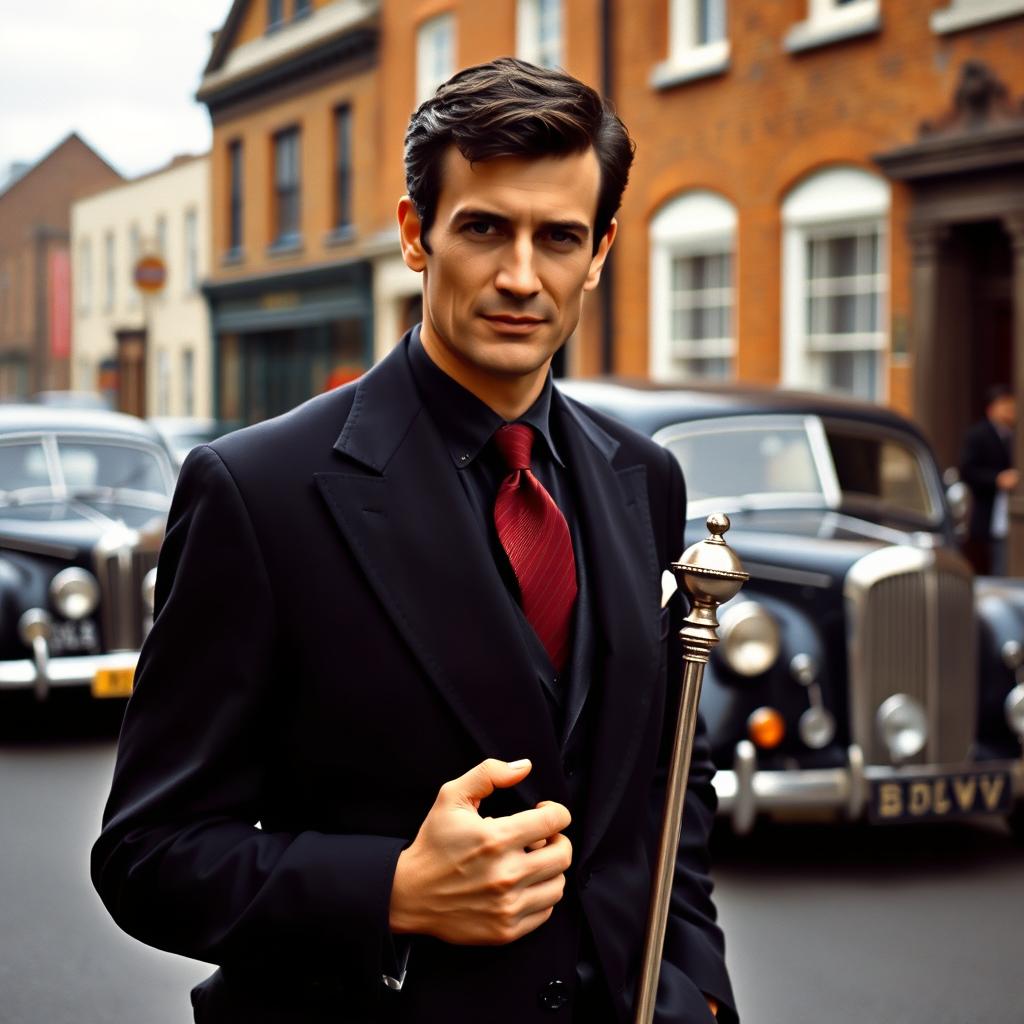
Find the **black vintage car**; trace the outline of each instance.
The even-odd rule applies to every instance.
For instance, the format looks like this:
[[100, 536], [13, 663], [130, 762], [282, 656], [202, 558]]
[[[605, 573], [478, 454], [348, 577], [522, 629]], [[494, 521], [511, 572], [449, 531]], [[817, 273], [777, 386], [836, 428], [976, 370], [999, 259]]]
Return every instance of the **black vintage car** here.
[[1024, 830], [1024, 580], [975, 577], [956, 544], [956, 518], [933, 455], [921, 433], [903, 417], [878, 406], [814, 394], [737, 388], [672, 390], [597, 382], [560, 382], [568, 394], [639, 429], [667, 448], [682, 464], [688, 488], [687, 544], [707, 536], [703, 519], [712, 512], [727, 512], [733, 525], [727, 537], [752, 577], [737, 597], [720, 608], [720, 643], [707, 668], [701, 702], [712, 743], [720, 808], [740, 834], [750, 829], [759, 813], [786, 818], [830, 815], [881, 822], [930, 819], [967, 814], [1004, 815], [1019, 836]]
[[130, 692], [139, 647], [151, 623], [157, 558], [175, 477], [169, 454], [156, 432], [140, 419], [111, 412], [28, 405], [0, 405], [0, 691], [30, 690], [42, 701], [56, 687], [85, 687], [96, 697], [126, 697]]

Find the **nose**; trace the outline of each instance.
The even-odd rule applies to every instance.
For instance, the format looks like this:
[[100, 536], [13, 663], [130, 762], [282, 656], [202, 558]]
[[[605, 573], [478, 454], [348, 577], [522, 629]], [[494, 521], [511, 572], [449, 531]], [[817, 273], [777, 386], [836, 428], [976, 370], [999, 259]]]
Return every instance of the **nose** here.
[[538, 293], [542, 288], [534, 266], [534, 247], [532, 238], [528, 235], [516, 237], [512, 245], [505, 247], [499, 269], [495, 281], [495, 287], [501, 292], [515, 298], [528, 298]]

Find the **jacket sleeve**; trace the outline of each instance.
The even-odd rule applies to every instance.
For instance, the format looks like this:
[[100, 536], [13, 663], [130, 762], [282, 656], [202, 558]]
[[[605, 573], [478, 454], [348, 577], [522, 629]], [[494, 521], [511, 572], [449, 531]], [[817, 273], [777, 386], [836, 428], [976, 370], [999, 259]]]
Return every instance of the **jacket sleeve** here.
[[343, 990], [353, 1002], [374, 1001], [382, 987], [382, 965], [389, 950], [388, 909], [395, 865], [405, 840], [378, 836], [270, 833], [259, 828], [261, 798], [273, 760], [273, 711], [280, 703], [274, 596], [250, 518], [231, 474], [217, 452], [205, 446], [190, 454], [182, 470], [159, 560], [155, 622], [141, 652], [134, 691], [122, 727], [111, 793], [92, 855], [92, 879], [109, 912], [124, 930], [154, 947], [250, 972], [292, 973]]
[[[714, 772], [703, 716], [698, 716], [665, 938], [658, 1006], [689, 1008], [693, 1001], [693, 987], [719, 1004], [718, 1021], [722, 1024], [736, 1024], [738, 1018], [724, 956], [724, 937], [717, 923], [717, 912], [712, 899], [713, 884], [710, 875], [709, 839], [718, 802], [711, 782]], [[670, 601], [667, 661], [669, 702], [667, 706], [657, 775], [650, 802], [649, 825], [655, 835], [660, 835], [670, 756], [675, 737], [682, 676], [682, 647], [678, 638], [686, 608], [682, 594], [677, 592]], [[665, 451], [669, 466], [670, 491], [668, 531], [674, 542], [672, 559], [683, 553], [683, 531], [686, 519], [685, 489], [680, 468], [675, 458]], [[671, 1010], [667, 1016], [657, 1013], [655, 1019], [658, 1024], [685, 1018]]]

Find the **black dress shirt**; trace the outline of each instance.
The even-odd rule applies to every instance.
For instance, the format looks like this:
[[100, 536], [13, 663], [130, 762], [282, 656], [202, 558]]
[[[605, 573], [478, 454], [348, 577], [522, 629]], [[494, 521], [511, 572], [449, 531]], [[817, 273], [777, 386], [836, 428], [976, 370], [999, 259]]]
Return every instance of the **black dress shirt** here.
[[[519, 609], [520, 599], [518, 582], [495, 528], [493, 511], [499, 488], [509, 471], [496, 445], [490, 443], [496, 431], [507, 422], [496, 412], [439, 368], [424, 351], [417, 327], [408, 350], [411, 370], [422, 401], [440, 433], [467, 498], [474, 509], [474, 519], [485, 532], [498, 571], [510, 596]], [[569, 479], [552, 430], [551, 409], [554, 393], [550, 372], [542, 392], [528, 410], [515, 421], [532, 426], [535, 437], [531, 459], [531, 470], [552, 497], [567, 521], [576, 561], [578, 587], [585, 578], [582, 547]], [[527, 641], [542, 680], [560, 708], [564, 702], [568, 680], [557, 676], [531, 628]]]

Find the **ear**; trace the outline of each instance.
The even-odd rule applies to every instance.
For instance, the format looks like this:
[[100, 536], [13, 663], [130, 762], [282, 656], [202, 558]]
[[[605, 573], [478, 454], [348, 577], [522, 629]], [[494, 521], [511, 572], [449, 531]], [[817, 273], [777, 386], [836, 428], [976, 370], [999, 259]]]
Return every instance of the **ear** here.
[[399, 226], [401, 247], [403, 259], [407, 266], [414, 271], [421, 272], [425, 270], [427, 265], [427, 257], [422, 244], [421, 231], [422, 225], [412, 200], [407, 196], [403, 196], [399, 201], [397, 211], [397, 218]]
[[605, 234], [599, 244], [597, 251], [592, 258], [584, 286], [584, 291], [592, 291], [597, 287], [605, 261], [617, 234], [617, 220], [613, 218]]

